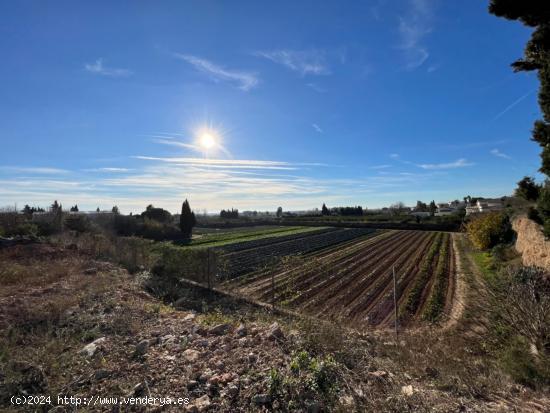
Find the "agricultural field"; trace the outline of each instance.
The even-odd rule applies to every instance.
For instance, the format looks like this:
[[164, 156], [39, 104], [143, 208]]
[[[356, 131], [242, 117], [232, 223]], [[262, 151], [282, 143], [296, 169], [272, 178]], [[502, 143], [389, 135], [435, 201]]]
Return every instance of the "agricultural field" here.
[[[392, 267], [395, 267], [397, 283], [396, 295], [400, 325], [414, 325], [421, 321], [435, 322], [442, 319], [450, 310], [455, 287], [454, 274], [454, 260], [450, 234], [438, 232], [392, 230], [371, 232], [320, 248], [303, 251], [300, 257], [286, 260], [271, 268], [250, 273], [224, 283], [225, 288], [259, 301], [271, 303], [303, 313], [330, 319], [359, 327], [385, 327], [393, 324], [394, 316]], [[270, 245], [248, 251], [247, 260], [269, 251]], [[325, 237], [335, 237], [340, 234], [336, 231], [325, 233]]]
[[[325, 229], [324, 227], [320, 228], [299, 226], [253, 226], [249, 227], [241, 227], [226, 229], [200, 228], [196, 229], [191, 241], [180, 245], [187, 247], [196, 247], [203, 248], [220, 247], [231, 244], [243, 242], [248, 242], [266, 238], [279, 237], [285, 235], [295, 235], [304, 234], [321, 229]], [[273, 241], [267, 240], [268, 243]]]
[[290, 256], [302, 256], [316, 252], [360, 238], [374, 234], [375, 230], [371, 229], [359, 228], [348, 229], [344, 228], [312, 228], [308, 231], [303, 231], [279, 233], [277, 237], [266, 237], [249, 241], [231, 243], [221, 247], [221, 263], [220, 274], [222, 278], [229, 279], [277, 265], [282, 258]]

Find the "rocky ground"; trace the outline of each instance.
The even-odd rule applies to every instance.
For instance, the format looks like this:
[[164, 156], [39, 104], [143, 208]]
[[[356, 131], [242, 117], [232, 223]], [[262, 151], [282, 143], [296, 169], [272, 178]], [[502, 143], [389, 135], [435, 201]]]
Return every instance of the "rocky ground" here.
[[[528, 389], [504, 381], [500, 375], [484, 372], [480, 366], [468, 369], [481, 376], [462, 379], [460, 366], [479, 359], [475, 354], [465, 361], [463, 352], [449, 358], [458, 359], [447, 368], [441, 364], [448, 347], [425, 348], [419, 338], [403, 336], [397, 344], [388, 336], [345, 331], [325, 323], [284, 318], [225, 297], [185, 288], [174, 303], [163, 302], [143, 289], [148, 273], [131, 275], [123, 269], [72, 249], [43, 244], [14, 245], [0, 250], [0, 281], [3, 287], [0, 294], [0, 405], [7, 411], [76, 411], [76, 405], [58, 405], [58, 396], [81, 397], [80, 411], [222, 411], [227, 412], [250, 411], [479, 411], [545, 411], [545, 404]], [[50, 405], [14, 406], [9, 399], [14, 396], [42, 395], [52, 397]], [[155, 406], [121, 405], [105, 401], [106, 397], [162, 398]], [[187, 399], [185, 404], [159, 406], [168, 400]]]

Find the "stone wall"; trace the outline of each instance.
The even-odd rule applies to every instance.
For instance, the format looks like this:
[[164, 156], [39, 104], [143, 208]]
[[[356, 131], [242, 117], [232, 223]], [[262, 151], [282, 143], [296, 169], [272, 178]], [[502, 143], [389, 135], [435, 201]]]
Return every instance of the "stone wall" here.
[[525, 217], [519, 217], [514, 219], [512, 224], [514, 230], [517, 234], [517, 238], [515, 247], [518, 252], [522, 254], [522, 260], [524, 265], [529, 266], [538, 266], [550, 271], [550, 240], [546, 240], [539, 225]]

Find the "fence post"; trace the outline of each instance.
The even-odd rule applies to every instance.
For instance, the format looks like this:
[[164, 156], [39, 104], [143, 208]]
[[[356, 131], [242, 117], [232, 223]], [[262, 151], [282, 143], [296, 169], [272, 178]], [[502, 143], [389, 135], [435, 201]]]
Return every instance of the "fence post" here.
[[211, 274], [210, 261], [210, 248], [207, 248], [207, 279], [208, 289], [211, 290], [211, 278], [210, 272]]
[[393, 277], [393, 289], [394, 309], [395, 324], [395, 328], [396, 342], [398, 338], [398, 311], [397, 307], [396, 290], [397, 283], [396, 282], [395, 266], [392, 267]]

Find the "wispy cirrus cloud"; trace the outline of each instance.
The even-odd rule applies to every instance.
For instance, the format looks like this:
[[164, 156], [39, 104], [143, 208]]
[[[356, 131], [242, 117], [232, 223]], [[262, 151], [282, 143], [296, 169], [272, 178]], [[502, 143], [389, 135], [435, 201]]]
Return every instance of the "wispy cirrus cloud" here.
[[432, 31], [431, 24], [433, 12], [432, 9], [432, 0], [409, 0], [409, 9], [406, 15], [400, 17], [398, 29], [401, 40], [399, 47], [403, 52], [406, 60], [405, 67], [408, 70], [413, 70], [421, 66], [428, 58], [430, 54], [428, 49], [424, 42], [425, 37]]
[[490, 154], [496, 157], [499, 157], [505, 159], [511, 159], [511, 156], [508, 155], [500, 151], [499, 149], [495, 148], [490, 151]]
[[0, 171], [6, 172], [17, 173], [37, 174], [42, 175], [42, 174], [49, 175], [66, 174], [70, 172], [68, 170], [50, 167], [30, 167], [8, 166], [0, 166]]
[[210, 78], [217, 82], [220, 81], [224, 81], [236, 85], [236, 87], [244, 91], [249, 91], [259, 84], [259, 78], [254, 72], [227, 69], [206, 59], [187, 54], [173, 53], [173, 57], [184, 61], [190, 64], [199, 71], [205, 73], [210, 76]]
[[313, 124], [311, 125], [316, 132], [317, 130], [317, 132], [322, 134], [323, 132], [324, 134], [324, 131], [320, 126], [315, 123], [311, 123]]
[[279, 49], [281, 50], [263, 51], [259, 51], [252, 53], [256, 56], [265, 58], [271, 61], [284, 66], [303, 75], [326, 75], [331, 73], [326, 61], [325, 51], [315, 49], [307, 50], [299, 50]]
[[415, 165], [423, 169], [429, 170], [446, 169], [450, 169], [461, 168], [471, 166], [475, 164], [471, 162], [468, 162], [464, 157], [453, 162], [446, 163], [430, 164], [417, 164]]
[[85, 70], [91, 73], [98, 75], [113, 77], [124, 77], [129, 76], [133, 74], [133, 72], [127, 69], [106, 67], [103, 63], [103, 59], [99, 58], [93, 63], [86, 63], [84, 66]]

